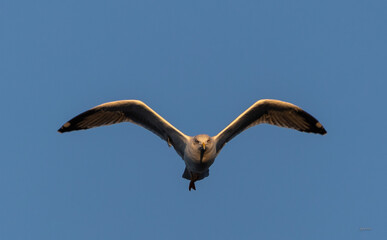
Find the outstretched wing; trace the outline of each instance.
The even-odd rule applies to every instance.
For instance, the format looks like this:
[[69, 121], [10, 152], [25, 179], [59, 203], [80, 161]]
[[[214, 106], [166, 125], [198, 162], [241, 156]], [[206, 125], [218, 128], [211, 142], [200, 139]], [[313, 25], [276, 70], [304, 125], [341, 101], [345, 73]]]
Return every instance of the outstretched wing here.
[[312, 116], [297, 106], [290, 103], [277, 100], [263, 99], [258, 101], [239, 116], [215, 137], [217, 144], [217, 151], [220, 151], [224, 145], [226, 143], [243, 131], [258, 124], [265, 123], [288, 128], [295, 129], [299, 131], [305, 132], [322, 134], [323, 135], [327, 133], [323, 126]]
[[136, 100], [122, 100], [118, 101], [110, 102], [99, 105], [75, 117], [63, 125], [58, 131], [61, 133], [85, 129], [124, 122], [131, 122], [141, 126], [151, 131], [167, 142], [169, 145], [173, 145], [178, 154], [183, 158], [184, 150], [188, 137], [177, 129], [154, 111], [143, 102]]

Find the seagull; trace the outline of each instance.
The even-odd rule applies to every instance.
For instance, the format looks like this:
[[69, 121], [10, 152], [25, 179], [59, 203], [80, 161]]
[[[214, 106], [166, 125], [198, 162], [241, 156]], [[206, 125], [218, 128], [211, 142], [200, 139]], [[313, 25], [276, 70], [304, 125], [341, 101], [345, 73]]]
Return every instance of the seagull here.
[[189, 192], [192, 189], [196, 190], [195, 182], [203, 179], [209, 176], [209, 167], [213, 164], [215, 159], [225, 144], [243, 131], [258, 124], [268, 124], [297, 130], [303, 132], [319, 134], [323, 135], [327, 133], [322, 124], [309, 114], [296, 105], [284, 101], [269, 99], [263, 99], [256, 102], [233, 121], [228, 126], [215, 136], [210, 136], [206, 134], [201, 134], [194, 136], [190, 136], [186, 135], [180, 131], [140, 100], [124, 100], [109, 102], [99, 105], [78, 115], [67, 122], [57, 131], [61, 133], [92, 128], [96, 127], [124, 122], [130, 122], [146, 128], [168, 143], [169, 147], [173, 146], [178, 155], [185, 161], [185, 168], [182, 177], [190, 181], [189, 186]]

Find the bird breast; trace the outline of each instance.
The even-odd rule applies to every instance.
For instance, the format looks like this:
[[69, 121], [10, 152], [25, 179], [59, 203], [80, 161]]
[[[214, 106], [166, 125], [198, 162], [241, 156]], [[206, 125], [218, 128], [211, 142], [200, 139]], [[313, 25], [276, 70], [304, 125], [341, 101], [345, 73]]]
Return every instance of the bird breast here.
[[215, 151], [210, 149], [207, 149], [204, 153], [202, 159], [200, 159], [201, 157], [201, 153], [199, 149], [187, 147], [185, 150], [184, 155], [184, 160], [188, 168], [193, 171], [198, 172], [203, 172], [207, 170], [213, 163], [215, 159], [216, 155]]

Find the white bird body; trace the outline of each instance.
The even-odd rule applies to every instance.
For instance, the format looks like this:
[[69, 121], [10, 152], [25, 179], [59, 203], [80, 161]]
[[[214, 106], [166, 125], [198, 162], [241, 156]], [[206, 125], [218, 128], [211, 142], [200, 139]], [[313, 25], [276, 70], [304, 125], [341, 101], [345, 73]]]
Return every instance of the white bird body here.
[[176, 151], [185, 162], [186, 168], [183, 174], [183, 178], [190, 179], [189, 190], [193, 189], [196, 190], [194, 182], [209, 176], [209, 167], [214, 163], [215, 159], [225, 144], [241, 132], [249, 128], [258, 124], [265, 123], [283, 127], [292, 128], [299, 131], [315, 133], [325, 135], [326, 131], [322, 125], [312, 116], [300, 108], [290, 103], [276, 100], [263, 99], [258, 101], [239, 116], [217, 135], [212, 137], [206, 134], [202, 134], [192, 137], [186, 135], [177, 129], [140, 100], [124, 100], [105, 103], [97, 106], [85, 112], [80, 114], [64, 124], [58, 131], [61, 133], [123, 122], [131, 122], [141, 126], [151, 131], [167, 142], [169, 146], [173, 146]]
[[[201, 146], [204, 141], [199, 141], [199, 146], [188, 144], [187, 145], [184, 151], [184, 155], [183, 159], [185, 162], [189, 170], [194, 171], [200, 173], [205, 172], [213, 163], [217, 155], [217, 154], [214, 147], [209, 148], [211, 147], [207, 146], [210, 144], [205, 143], [206, 145], [206, 150], [204, 151], [202, 156], [201, 157], [202, 146]], [[193, 139], [189, 141], [193, 142]], [[208, 138], [210, 138], [207, 134]], [[198, 135], [201, 136], [203, 135]]]
[[[209, 175], [209, 168], [214, 162], [217, 154], [213, 138], [205, 134], [201, 134], [194, 137], [190, 137], [188, 141], [184, 150], [184, 154], [183, 159], [186, 166], [186, 170], [183, 175], [184, 178], [191, 180], [190, 187], [195, 189], [194, 181], [203, 179]], [[195, 180], [192, 182], [193, 177]]]

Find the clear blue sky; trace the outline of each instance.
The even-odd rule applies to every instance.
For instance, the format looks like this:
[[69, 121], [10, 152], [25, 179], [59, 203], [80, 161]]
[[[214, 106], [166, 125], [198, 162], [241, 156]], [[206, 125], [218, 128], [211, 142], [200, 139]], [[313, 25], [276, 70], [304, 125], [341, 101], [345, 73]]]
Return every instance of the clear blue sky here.
[[[375, 0], [227, 1], [200, 0], [82, 1], [16, 1], [5, 0], [0, 3], [0, 68], [2, 112], [0, 186], [0, 239], [12, 240], [113, 239], [382, 239], [387, 235], [387, 150], [386, 146], [387, 2]], [[128, 123], [61, 135], [56, 131], [62, 124], [79, 113], [104, 102], [123, 99], [141, 99], [187, 135], [204, 133], [215, 135], [254, 102], [263, 98], [272, 98], [288, 101], [300, 106], [320, 120], [329, 133], [325, 137], [266, 125], [257, 126], [241, 134], [225, 146], [210, 170], [210, 177], [197, 183], [197, 191], [188, 192], [188, 181], [181, 178], [185, 163], [166, 143], [145, 129]], [[358, 228], [372, 228], [363, 232]]]

